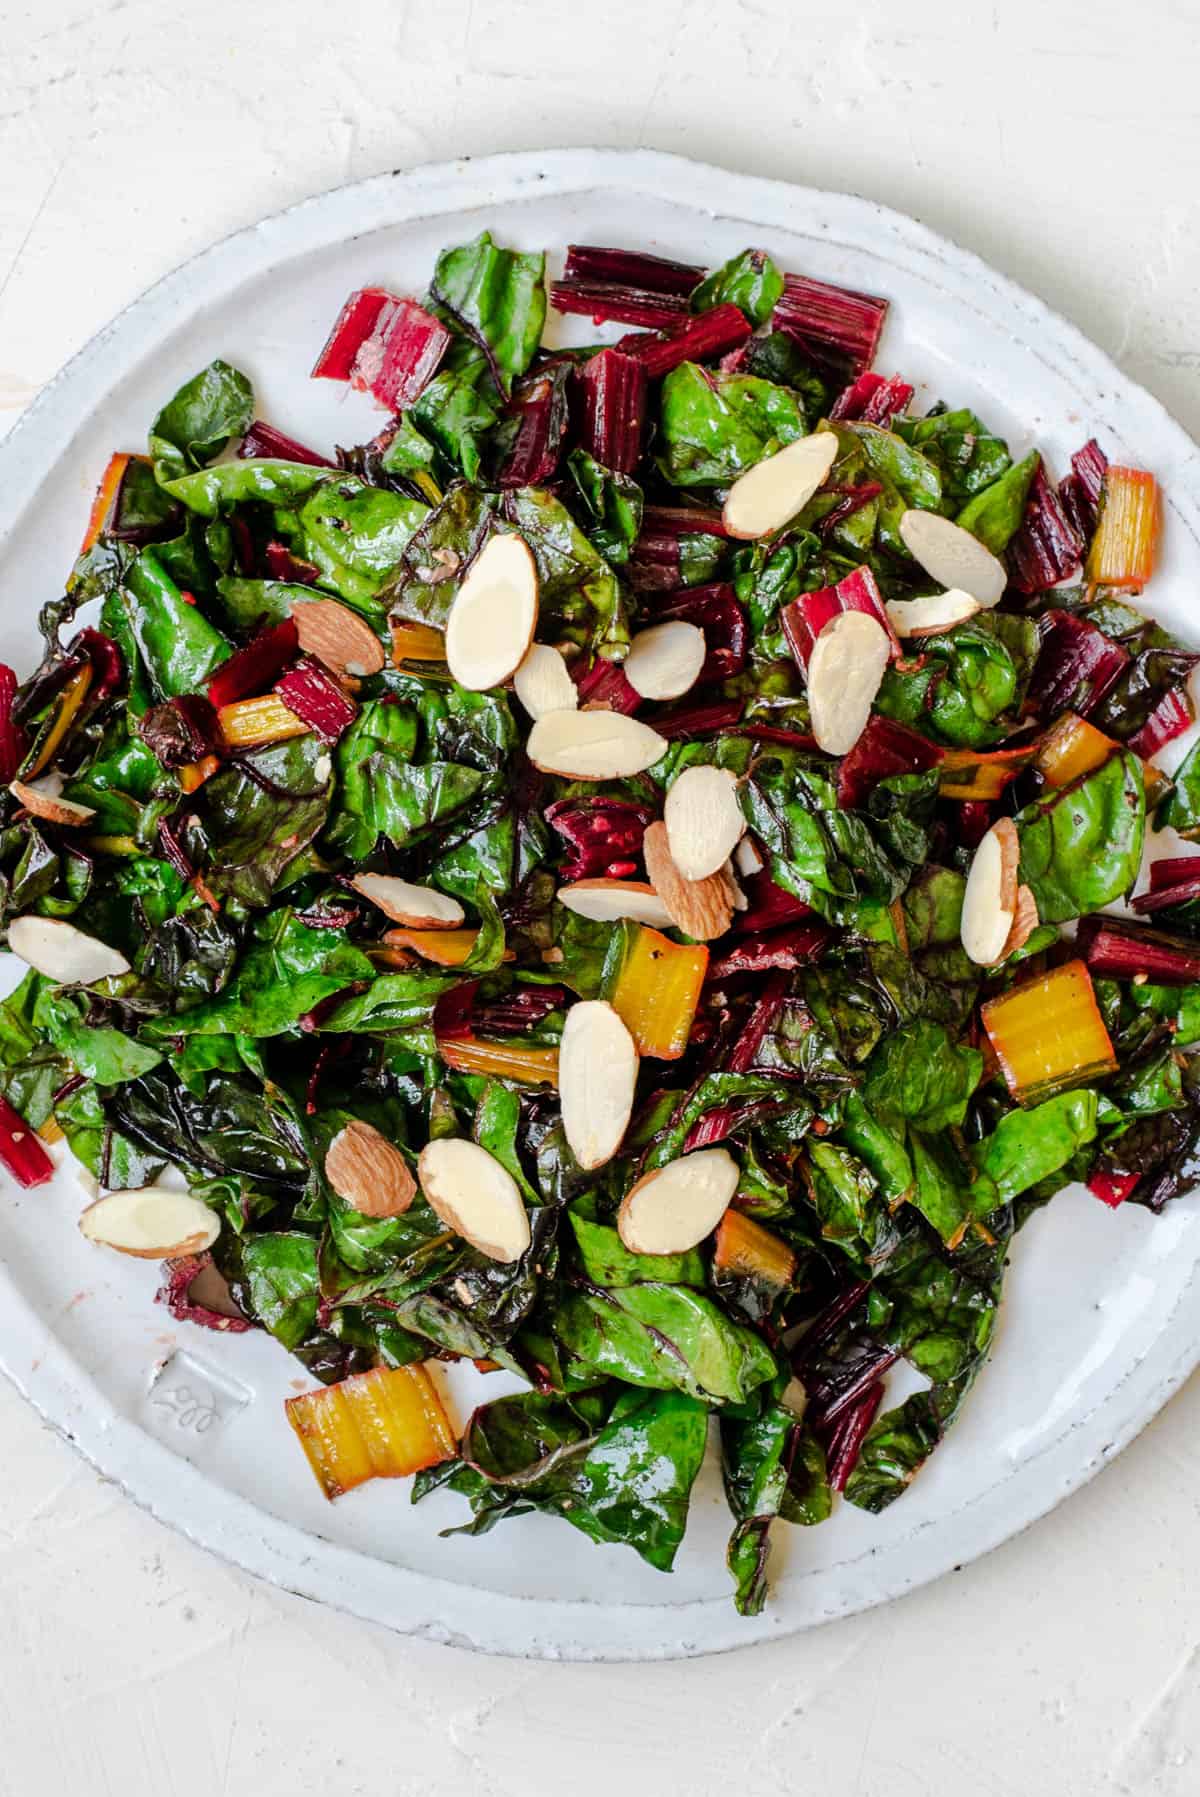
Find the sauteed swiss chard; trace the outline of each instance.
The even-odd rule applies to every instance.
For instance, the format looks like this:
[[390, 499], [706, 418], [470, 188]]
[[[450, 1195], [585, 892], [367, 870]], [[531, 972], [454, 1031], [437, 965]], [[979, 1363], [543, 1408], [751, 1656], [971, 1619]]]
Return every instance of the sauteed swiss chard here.
[[[761, 1608], [772, 1523], [818, 1524], [839, 1498], [877, 1512], [899, 1497], [949, 1429], [988, 1357], [1015, 1232], [1068, 1184], [1152, 1216], [1193, 1186], [1200, 1104], [1200, 866], [1200, 750], [1168, 777], [1156, 757], [1193, 724], [1187, 679], [1198, 658], [1145, 609], [1161, 517], [1155, 478], [1086, 442], [1059, 476], [963, 406], [920, 404], [902, 375], [875, 373], [887, 301], [786, 272], [754, 248], [714, 271], [618, 248], [572, 246], [562, 279], [487, 236], [443, 252], [420, 299], [370, 287], [350, 295], [312, 371], [374, 397], [381, 428], [361, 446], [303, 445], [259, 417], [247, 376], [218, 359], [167, 400], [142, 451], [113, 455], [65, 590], [42, 606], [43, 661], [25, 680], [0, 668], [0, 889], [8, 946], [30, 970], [0, 1011], [0, 1160], [23, 1187], [45, 1183], [64, 1137], [90, 1190], [79, 1227], [99, 1248], [164, 1262], [159, 1297], [184, 1327], [270, 1331], [313, 1377], [288, 1417], [330, 1499], [371, 1478], [415, 1474], [414, 1498], [448, 1486], [474, 1534], [536, 1509], [670, 1569], [710, 1432], [720, 1440], [737, 1607]], [[453, 1419], [438, 1364], [469, 1359], [503, 1394]], [[603, 346], [547, 347], [547, 307], [603, 326]], [[1183, 839], [1140, 879], [1150, 821]]]

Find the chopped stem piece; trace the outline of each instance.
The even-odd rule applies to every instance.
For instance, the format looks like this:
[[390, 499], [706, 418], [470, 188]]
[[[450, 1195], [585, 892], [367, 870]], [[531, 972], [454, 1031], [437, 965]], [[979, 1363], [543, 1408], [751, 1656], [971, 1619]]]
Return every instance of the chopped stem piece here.
[[1104, 478], [1097, 529], [1088, 556], [1086, 573], [1089, 585], [1138, 590], [1148, 582], [1154, 568], [1160, 524], [1158, 493], [1154, 476], [1145, 471], [1110, 464]]
[[390, 1368], [380, 1367], [286, 1401], [285, 1410], [325, 1496], [332, 1500], [374, 1477], [404, 1477], [453, 1456], [457, 1443], [445, 1409], [424, 1364]]
[[680, 1059], [686, 1048], [709, 961], [709, 951], [702, 945], [679, 945], [649, 926], [633, 926], [628, 930], [621, 964], [606, 996], [629, 1030], [641, 1055], [668, 1060]]
[[1028, 1105], [1116, 1069], [1116, 1057], [1097, 1004], [1087, 964], [1078, 958], [1016, 987], [983, 1005], [980, 1017], [1010, 1092], [1019, 1103]]

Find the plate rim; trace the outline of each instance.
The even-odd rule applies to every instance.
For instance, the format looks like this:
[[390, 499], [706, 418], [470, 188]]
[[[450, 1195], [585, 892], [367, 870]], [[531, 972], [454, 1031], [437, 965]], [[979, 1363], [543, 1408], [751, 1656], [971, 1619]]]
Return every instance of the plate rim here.
[[[837, 1598], [811, 1607], [804, 1599], [804, 1573], [794, 1579], [792, 1600], [749, 1620], [737, 1616], [728, 1598], [641, 1605], [513, 1596], [389, 1564], [270, 1516], [169, 1450], [116, 1409], [54, 1336], [6, 1271], [0, 1267], [0, 1369], [47, 1423], [140, 1507], [190, 1540], [271, 1584], [412, 1636], [487, 1653], [533, 1658], [618, 1662], [686, 1658], [774, 1639], [890, 1601], [962, 1564], [951, 1523], [969, 1511], [985, 1513], [965, 1560], [975, 1560], [1023, 1531], [1088, 1481], [1147, 1425], [1200, 1362], [1200, 1285], [1195, 1266], [1145, 1355], [1089, 1413], [1066, 1420], [1054, 1439], [980, 1496], [900, 1538], [890, 1556], [925, 1536], [905, 1568], [843, 1578]], [[1200, 452], [1170, 411], [1068, 320], [1011, 278], [909, 215], [861, 196], [738, 172], [660, 150], [575, 147], [426, 163], [335, 186], [234, 231], [179, 264], [131, 301], [62, 365], [0, 444], [0, 549], [40, 488], [46, 469], [69, 451], [76, 416], [96, 402], [110, 373], [119, 378], [133, 330], [144, 353], [174, 326], [177, 311], [229, 291], [240, 269], [245, 279], [263, 272], [263, 251], [280, 259], [328, 246], [363, 232], [484, 205], [504, 207], [536, 194], [632, 189], [698, 208], [754, 226], [787, 221], [770, 215], [787, 202], [836, 209], [865, 249], [872, 231], [890, 236], [891, 245], [967, 276], [1018, 313], [1029, 333], [1048, 332], [1092, 394], [1119, 387], [1125, 430], [1132, 412], [1186, 464]], [[1182, 482], [1169, 501], [1200, 537], [1200, 511]], [[996, 1492], [1027, 1481], [1042, 1470], [1014, 1510], [994, 1504]], [[872, 1564], [871, 1552], [837, 1570]]]

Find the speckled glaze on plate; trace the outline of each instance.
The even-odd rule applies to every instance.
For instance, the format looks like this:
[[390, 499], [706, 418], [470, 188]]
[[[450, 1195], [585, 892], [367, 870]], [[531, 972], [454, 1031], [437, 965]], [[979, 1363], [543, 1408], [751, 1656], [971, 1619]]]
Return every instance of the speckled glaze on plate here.
[[[1132, 1208], [1112, 1213], [1077, 1189], [1037, 1215], [1016, 1242], [996, 1351], [951, 1436], [903, 1500], [876, 1519], [845, 1507], [816, 1531], [780, 1529], [772, 1601], [760, 1619], [735, 1616], [723, 1557], [728, 1524], [715, 1465], [705, 1466], [675, 1575], [655, 1574], [625, 1549], [592, 1547], [560, 1521], [528, 1516], [478, 1540], [438, 1540], [438, 1530], [463, 1519], [462, 1501], [442, 1492], [413, 1509], [402, 1484], [376, 1483], [329, 1507], [320, 1496], [283, 1417], [283, 1398], [307, 1385], [295, 1363], [266, 1336], [221, 1337], [178, 1324], [152, 1302], [157, 1270], [88, 1246], [73, 1225], [84, 1198], [68, 1160], [51, 1187], [0, 1191], [0, 1365], [47, 1419], [140, 1504], [202, 1545], [275, 1584], [415, 1635], [493, 1653], [579, 1659], [653, 1659], [713, 1652], [775, 1637], [890, 1599], [981, 1554], [1043, 1515], [1131, 1439], [1200, 1360], [1200, 1201], [1183, 1200], [1159, 1220]], [[37, 605], [59, 591], [108, 451], [139, 446], [162, 398], [216, 353], [253, 376], [260, 415], [307, 441], [352, 443], [378, 428], [367, 400], [304, 377], [346, 292], [370, 281], [421, 291], [438, 248], [489, 227], [506, 243], [559, 253], [569, 240], [622, 243], [709, 264], [755, 242], [785, 266], [887, 295], [893, 303], [878, 365], [918, 383], [917, 401], [974, 405], [1020, 454], [1035, 439], [1056, 468], [1093, 431], [1113, 456], [1154, 468], [1166, 493], [1165, 555], [1148, 601], [1165, 623], [1189, 637], [1200, 572], [1199, 452], [1161, 406], [1038, 300], [910, 219], [858, 198], [745, 177], [657, 153], [575, 150], [513, 155], [395, 172], [315, 199], [226, 240], [165, 279], [111, 324], [54, 380], [0, 449], [0, 657], [31, 666]], [[453, 1368], [447, 1384], [461, 1416], [486, 1388], [479, 1375]]]

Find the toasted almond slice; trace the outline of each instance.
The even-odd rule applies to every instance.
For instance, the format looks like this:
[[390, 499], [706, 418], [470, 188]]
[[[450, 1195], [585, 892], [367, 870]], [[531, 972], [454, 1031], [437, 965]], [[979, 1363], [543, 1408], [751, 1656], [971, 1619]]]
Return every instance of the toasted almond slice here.
[[638, 1052], [628, 1028], [611, 1005], [603, 1000], [585, 1000], [573, 1004], [567, 1014], [560, 1043], [558, 1085], [564, 1134], [581, 1168], [591, 1170], [606, 1164], [619, 1149], [631, 1116], [639, 1062]]
[[8, 929], [8, 945], [12, 952], [43, 975], [61, 984], [90, 984], [98, 980], [128, 973], [131, 966], [123, 954], [65, 921], [32, 915], [15, 918]]
[[727, 494], [723, 509], [723, 521], [730, 536], [745, 540], [757, 539], [783, 527], [800, 512], [824, 482], [837, 456], [837, 437], [832, 431], [819, 431], [786, 446], [737, 477]]
[[910, 554], [929, 575], [945, 588], [963, 590], [985, 608], [993, 607], [1003, 595], [1007, 582], [1007, 572], [1003, 564], [972, 534], [949, 519], [928, 511], [910, 509], [901, 514], [899, 533]]
[[313, 656], [335, 675], [361, 678], [379, 673], [385, 664], [385, 652], [381, 641], [365, 620], [347, 606], [329, 597], [295, 602], [290, 613], [297, 629], [300, 647], [305, 653]]
[[610, 922], [627, 919], [661, 929], [672, 928], [672, 919], [661, 899], [649, 883], [595, 877], [558, 888], [556, 897], [568, 909], [583, 917], [596, 921]]
[[531, 1234], [528, 1216], [515, 1181], [500, 1162], [479, 1145], [465, 1138], [442, 1137], [429, 1142], [419, 1155], [418, 1178], [427, 1201], [444, 1223], [486, 1256], [503, 1264], [518, 1260], [530, 1245]]
[[1004, 946], [1002, 958], [1006, 958], [1024, 946], [1040, 922], [1035, 896], [1027, 885], [1019, 885], [1017, 893], [1017, 902], [1013, 925]]
[[891, 645], [887, 632], [875, 617], [854, 610], [836, 615], [821, 629], [808, 661], [807, 684], [813, 733], [821, 749], [832, 755], [844, 755], [853, 748], [866, 725], [889, 658]]
[[686, 694], [697, 681], [706, 657], [707, 648], [703, 630], [685, 620], [675, 619], [645, 629], [633, 637], [622, 671], [636, 693], [649, 700], [669, 700]]
[[961, 943], [969, 958], [978, 965], [992, 966], [1002, 959], [1015, 922], [1018, 904], [1018, 874], [1020, 847], [1016, 829], [1011, 819], [1002, 817], [982, 838], [973, 855], [964, 893], [961, 924]]
[[220, 1214], [189, 1193], [153, 1186], [140, 1189], [112, 1191], [86, 1208], [79, 1218], [80, 1231], [90, 1240], [140, 1258], [164, 1259], [199, 1253], [212, 1245], [220, 1231]]
[[961, 589], [953, 588], [945, 593], [923, 596], [910, 600], [892, 602], [885, 607], [894, 631], [901, 637], [917, 637], [942, 632], [968, 620], [982, 609], [978, 601]]
[[535, 561], [523, 538], [512, 532], [491, 536], [469, 570], [451, 606], [445, 631], [445, 654], [450, 673], [459, 685], [475, 692], [493, 689], [513, 676], [527, 654], [536, 627], [538, 610], [538, 583]]
[[578, 690], [572, 680], [562, 653], [555, 646], [535, 643], [531, 646], [514, 675], [513, 683], [517, 698], [534, 721], [554, 711], [577, 709], [578, 704]]
[[688, 881], [677, 867], [671, 855], [665, 822], [657, 821], [648, 827], [643, 838], [643, 854], [652, 885], [663, 903], [673, 924], [696, 941], [709, 941], [724, 934], [730, 925], [736, 904], [736, 895], [731, 875], [727, 866], [699, 881]]
[[30, 814], [46, 821], [66, 826], [83, 824], [95, 816], [96, 809], [60, 798], [62, 779], [56, 775], [50, 775], [30, 784], [13, 779], [8, 790]]
[[685, 879], [697, 881], [717, 872], [729, 859], [747, 828], [740, 806], [738, 779], [730, 770], [709, 766], [695, 766], [685, 769], [672, 784], [665, 801], [664, 818], [672, 860]]
[[605, 709], [596, 711], [557, 711], [535, 721], [526, 745], [530, 760], [542, 771], [574, 779], [608, 780], [632, 777], [650, 767], [667, 751], [668, 743], [652, 729], [631, 716]]
[[324, 1159], [325, 1176], [335, 1191], [360, 1214], [371, 1218], [384, 1219], [401, 1215], [409, 1209], [417, 1190], [416, 1182], [404, 1156], [382, 1133], [368, 1123], [355, 1119], [341, 1129], [330, 1144]]
[[624, 1246], [632, 1253], [655, 1255], [681, 1254], [695, 1247], [715, 1230], [736, 1192], [739, 1179], [739, 1165], [723, 1147], [695, 1151], [650, 1172], [637, 1181], [624, 1198], [618, 1212], [617, 1229]]
[[454, 929], [463, 924], [466, 914], [458, 901], [430, 887], [412, 883], [393, 876], [365, 873], [354, 876], [349, 883], [353, 888], [395, 922], [411, 929]]

